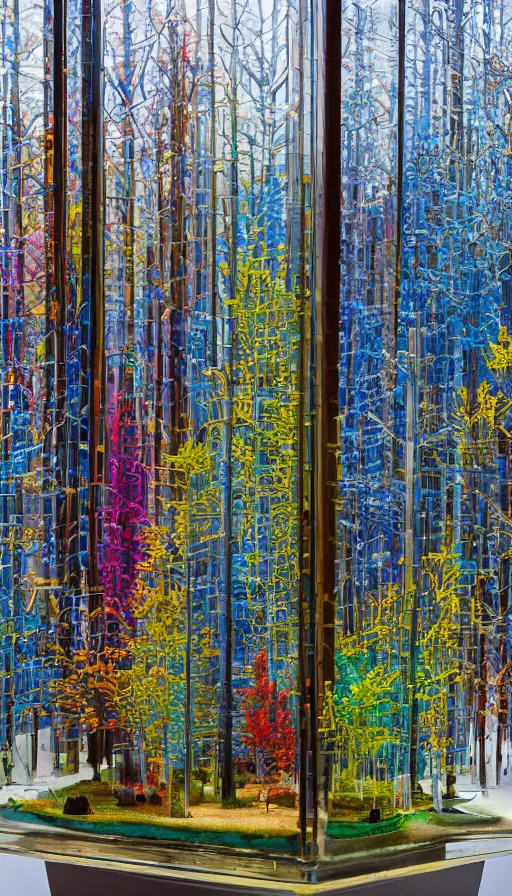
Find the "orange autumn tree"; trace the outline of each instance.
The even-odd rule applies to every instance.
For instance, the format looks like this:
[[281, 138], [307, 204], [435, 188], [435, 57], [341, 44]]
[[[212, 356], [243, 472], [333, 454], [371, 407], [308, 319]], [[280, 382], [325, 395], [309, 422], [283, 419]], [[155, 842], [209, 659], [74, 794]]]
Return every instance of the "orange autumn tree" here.
[[253, 747], [256, 767], [267, 774], [277, 771], [288, 773], [292, 771], [295, 759], [295, 738], [291, 714], [288, 708], [289, 690], [278, 691], [276, 682], [269, 680], [267, 654], [265, 649], [258, 654], [255, 663], [255, 687], [246, 690], [242, 702], [246, 726], [246, 742]]
[[74, 651], [70, 656], [58, 645], [49, 646], [56, 675], [50, 684], [50, 694], [49, 707], [57, 712], [63, 737], [71, 726], [84, 725], [88, 734], [115, 728], [119, 724], [116, 709], [116, 697], [118, 689], [119, 665], [126, 655], [126, 649], [106, 648], [99, 654], [93, 648], [88, 637], [82, 648]]

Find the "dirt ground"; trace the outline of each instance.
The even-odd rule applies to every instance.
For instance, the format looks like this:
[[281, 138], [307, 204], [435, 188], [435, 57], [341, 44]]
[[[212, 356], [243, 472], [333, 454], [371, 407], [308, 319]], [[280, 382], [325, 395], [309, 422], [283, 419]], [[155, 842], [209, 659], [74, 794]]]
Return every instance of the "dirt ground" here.
[[265, 803], [257, 800], [261, 787], [248, 787], [237, 791], [237, 798], [247, 801], [253, 796], [256, 801], [252, 805], [234, 808], [225, 808], [219, 803], [202, 803], [196, 806], [191, 806], [189, 818], [169, 816], [167, 805], [155, 806], [144, 804], [134, 807], [125, 807], [119, 806], [108, 785], [89, 782], [80, 782], [59, 794], [59, 801], [52, 799], [24, 801], [24, 808], [29, 811], [48, 814], [50, 820], [52, 816], [61, 816], [64, 795], [71, 794], [75, 795], [82, 794], [89, 798], [93, 814], [87, 817], [93, 827], [94, 821], [106, 821], [134, 823], [138, 822], [199, 830], [234, 831], [268, 835], [294, 836], [298, 833], [298, 809], [270, 805], [268, 811]]
[[[256, 805], [248, 808], [225, 809], [219, 804], [203, 804], [191, 807], [191, 819], [175, 818], [169, 820], [173, 825], [185, 826], [192, 821], [207, 827], [214, 825], [216, 829], [236, 830], [249, 828], [266, 833], [272, 831], [292, 834], [297, 834], [298, 813], [296, 809], [270, 806], [268, 814], [265, 803], [257, 803]], [[159, 821], [163, 820], [160, 815]]]

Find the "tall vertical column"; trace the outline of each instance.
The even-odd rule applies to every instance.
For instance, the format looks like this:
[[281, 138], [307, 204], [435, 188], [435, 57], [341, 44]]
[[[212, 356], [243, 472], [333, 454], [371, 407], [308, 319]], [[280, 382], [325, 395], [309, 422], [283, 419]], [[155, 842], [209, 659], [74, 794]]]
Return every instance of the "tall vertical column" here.
[[[102, 74], [102, 29], [101, 0], [83, 0], [82, 13], [82, 169], [82, 302], [87, 311], [82, 320], [82, 343], [88, 346], [88, 356], [83, 363], [83, 381], [87, 391], [87, 424], [89, 443], [89, 487], [88, 604], [90, 619], [90, 643], [96, 655], [102, 652], [104, 640], [101, 609], [102, 599], [98, 571], [98, 509], [100, 505], [100, 486], [103, 473], [102, 453], [103, 447], [104, 334], [103, 265], [103, 169]], [[89, 761], [97, 777], [103, 757], [104, 747], [101, 699], [97, 691], [98, 728], [89, 735]]]

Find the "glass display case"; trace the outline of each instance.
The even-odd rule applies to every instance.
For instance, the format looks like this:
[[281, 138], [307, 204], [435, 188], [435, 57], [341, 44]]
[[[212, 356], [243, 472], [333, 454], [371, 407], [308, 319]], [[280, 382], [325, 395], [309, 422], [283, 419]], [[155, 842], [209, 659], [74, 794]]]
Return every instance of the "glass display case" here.
[[16, 834], [25, 850], [128, 861], [200, 867], [222, 873], [311, 882], [439, 860], [451, 843], [512, 836], [511, 629], [512, 233], [512, 7], [508, 0], [358, 0], [2, 0], [0, 19], [1, 264], [0, 470], [0, 838]]

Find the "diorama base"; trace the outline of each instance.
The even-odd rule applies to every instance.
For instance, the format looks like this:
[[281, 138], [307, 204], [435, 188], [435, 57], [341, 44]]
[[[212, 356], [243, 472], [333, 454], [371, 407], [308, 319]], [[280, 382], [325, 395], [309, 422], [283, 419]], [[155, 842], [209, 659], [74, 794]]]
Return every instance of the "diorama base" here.
[[[46, 867], [51, 896], [90, 896], [91, 892], [107, 892], [112, 896], [138, 896], [142, 891], [152, 896], [215, 896], [221, 892], [230, 896], [261, 896], [265, 893], [277, 892], [271, 884], [263, 888], [260, 883], [239, 883], [226, 878], [221, 881], [201, 880], [194, 876], [165, 878], [105, 870], [98, 867], [78, 867], [60, 863], [46, 863]], [[474, 862], [469, 864], [390, 879], [376, 879], [342, 885], [333, 881], [328, 886], [300, 887], [300, 892], [310, 893], [318, 891], [328, 896], [340, 893], [344, 896], [408, 896], [413, 893], [417, 896], [430, 896], [434, 892], [439, 896], [450, 896], [454, 893], [460, 893], [466, 896], [478, 896], [483, 869], [483, 862]], [[298, 892], [295, 887], [289, 889], [280, 887], [278, 892], [292, 895]]]
[[[258, 856], [241, 851], [176, 847], [114, 837], [87, 837], [48, 830], [32, 829], [28, 825], [16, 830], [6, 826], [0, 827], [0, 851], [43, 859], [53, 880], [51, 896], [83, 896], [89, 896], [94, 890], [95, 874], [112, 877], [112, 886], [103, 877], [102, 890], [108, 885], [109, 896], [139, 896], [142, 874], [152, 889], [150, 896], [194, 896], [220, 889], [225, 893], [264, 894], [286, 896], [325, 896], [338, 892], [349, 894], [371, 886], [377, 896], [397, 896], [414, 891], [415, 896], [435, 892], [437, 896], [459, 892], [469, 896], [476, 896], [485, 858], [512, 853], [512, 838], [477, 839], [450, 844], [397, 849], [392, 851], [325, 860], [308, 864], [291, 857]], [[443, 880], [452, 882], [445, 891]], [[424, 881], [429, 881], [429, 889], [423, 890]], [[80, 874], [72, 869], [80, 865]]]

